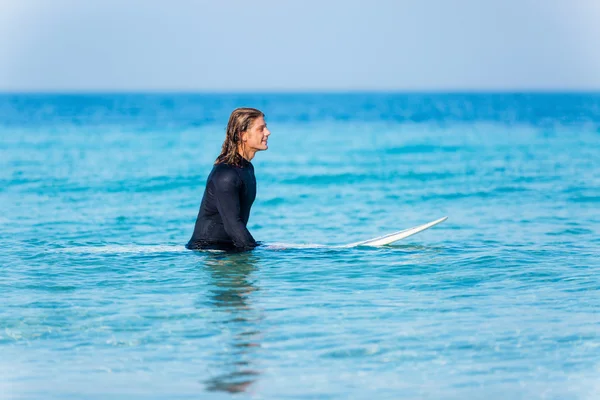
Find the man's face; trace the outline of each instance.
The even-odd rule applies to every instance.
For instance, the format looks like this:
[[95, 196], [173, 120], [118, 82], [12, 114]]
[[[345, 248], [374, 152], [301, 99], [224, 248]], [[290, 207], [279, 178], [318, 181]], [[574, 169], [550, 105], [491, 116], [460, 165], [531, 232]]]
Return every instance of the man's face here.
[[242, 139], [247, 149], [253, 149], [257, 151], [268, 150], [268, 145], [267, 141], [271, 133], [268, 129], [263, 117], [258, 117], [260, 118], [255, 119], [248, 130], [242, 134]]

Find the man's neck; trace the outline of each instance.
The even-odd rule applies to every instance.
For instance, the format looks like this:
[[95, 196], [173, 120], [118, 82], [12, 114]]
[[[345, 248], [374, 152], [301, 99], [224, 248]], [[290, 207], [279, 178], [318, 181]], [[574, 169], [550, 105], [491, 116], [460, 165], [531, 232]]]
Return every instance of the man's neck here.
[[238, 152], [240, 156], [241, 156], [248, 161], [251, 161], [254, 157], [256, 152], [248, 152], [248, 151], [244, 153], [241, 148], [238, 148]]

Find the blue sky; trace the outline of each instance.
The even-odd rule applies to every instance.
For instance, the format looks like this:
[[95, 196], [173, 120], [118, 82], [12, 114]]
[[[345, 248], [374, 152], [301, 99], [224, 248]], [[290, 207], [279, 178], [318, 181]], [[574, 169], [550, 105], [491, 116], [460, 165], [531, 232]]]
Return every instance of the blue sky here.
[[599, 90], [600, 84], [600, 0], [414, 0], [314, 1], [256, 0], [250, 1], [152, 0], [0, 0], [0, 91], [128, 91], [233, 91], [448, 90]]

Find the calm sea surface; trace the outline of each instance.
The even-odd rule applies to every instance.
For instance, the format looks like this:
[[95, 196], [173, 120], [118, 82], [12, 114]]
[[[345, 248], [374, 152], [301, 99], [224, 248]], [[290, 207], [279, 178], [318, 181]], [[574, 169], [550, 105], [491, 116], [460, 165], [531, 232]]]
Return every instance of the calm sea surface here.
[[[600, 399], [600, 94], [372, 94], [102, 95], [0, 95], [0, 399], [399, 399]], [[256, 239], [281, 249], [261, 248], [242, 254], [199, 253], [183, 249], [191, 234], [207, 176], [220, 149], [229, 112], [240, 105], [263, 109], [272, 134], [268, 149], [253, 160], [259, 189], [248, 227]], [[367, 239], [447, 216], [445, 223], [389, 247], [341, 249], [311, 246], [340, 244]]]

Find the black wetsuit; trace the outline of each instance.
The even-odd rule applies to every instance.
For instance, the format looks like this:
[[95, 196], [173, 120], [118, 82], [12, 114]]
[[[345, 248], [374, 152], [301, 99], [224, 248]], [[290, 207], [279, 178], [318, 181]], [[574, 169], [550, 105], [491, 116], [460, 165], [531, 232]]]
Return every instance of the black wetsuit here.
[[249, 217], [251, 208], [256, 196], [256, 183], [253, 165], [248, 161], [242, 158], [240, 167], [227, 164], [216, 164], [209, 175], [192, 237], [185, 247], [189, 249], [214, 249], [242, 251], [252, 249], [258, 245], [246, 227]]

